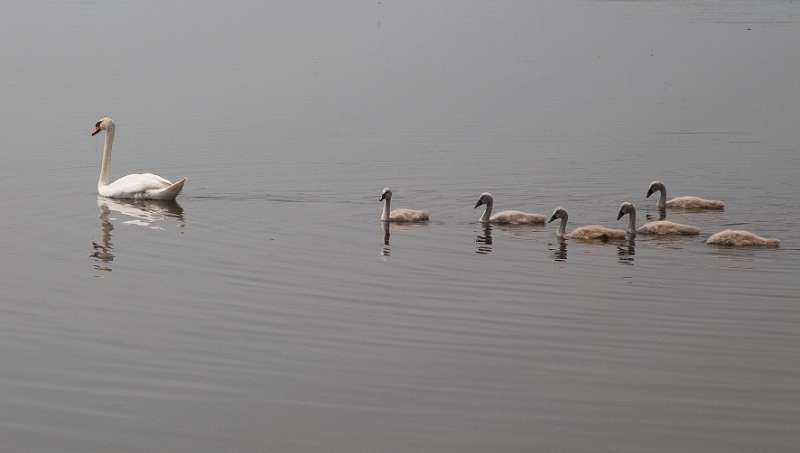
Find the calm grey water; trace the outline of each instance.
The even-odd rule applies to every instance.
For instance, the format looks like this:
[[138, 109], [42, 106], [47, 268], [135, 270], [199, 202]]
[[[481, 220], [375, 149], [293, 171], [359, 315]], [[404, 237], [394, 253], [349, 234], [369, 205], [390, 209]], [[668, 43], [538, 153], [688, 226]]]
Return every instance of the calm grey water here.
[[[0, 233], [0, 450], [79, 452], [423, 451], [704, 452], [796, 451], [800, 436], [800, 197], [800, 77], [800, 3], [788, 1], [576, 2], [381, 1], [375, 2], [11, 2], [0, 19], [0, 52], [3, 68], [0, 150]], [[654, 200], [643, 199], [650, 180], [664, 179], [672, 195], [691, 194], [726, 200], [730, 208], [720, 213], [668, 213], [668, 219], [702, 227], [701, 237], [617, 244], [558, 243], [554, 227], [482, 229], [472, 207], [482, 191], [493, 191], [497, 207], [548, 213], [559, 204], [570, 210], [572, 227], [592, 222], [616, 227], [617, 206], [626, 199], [639, 204], [641, 218], [658, 216]], [[94, 121], [107, 113], [118, 122], [113, 175], [144, 171], [190, 180], [177, 204], [134, 204], [97, 198], [95, 192], [102, 138], [88, 136]], [[729, 250], [704, 245], [707, 235], [732, 226], [783, 239], [778, 250]], [[384, 185], [394, 188], [394, 205], [431, 210], [430, 224], [382, 229], [378, 198]]]

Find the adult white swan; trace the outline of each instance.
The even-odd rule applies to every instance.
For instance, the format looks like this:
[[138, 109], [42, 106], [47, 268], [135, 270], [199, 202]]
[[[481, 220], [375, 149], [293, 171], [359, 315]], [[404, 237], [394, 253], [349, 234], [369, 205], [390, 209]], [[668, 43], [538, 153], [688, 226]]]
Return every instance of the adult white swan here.
[[97, 122], [92, 136], [96, 135], [102, 131], [106, 131], [106, 138], [101, 160], [100, 174], [97, 188], [100, 195], [111, 198], [132, 199], [174, 200], [183, 188], [186, 177], [174, 183], [152, 173], [136, 174], [131, 174], [120, 178], [113, 182], [109, 183], [111, 170], [111, 157], [115, 131], [115, 125], [112, 119], [108, 117], [104, 117]]
[[674, 198], [667, 201], [667, 195], [665, 185], [660, 181], [652, 181], [649, 187], [646, 196], [648, 198], [658, 190], [660, 193], [658, 204], [658, 208], [663, 209], [667, 207], [691, 210], [724, 210], [725, 206], [724, 202], [717, 200], [709, 200], [694, 196], [683, 196]]
[[561, 221], [557, 236], [562, 239], [578, 239], [587, 241], [596, 240], [608, 241], [609, 240], [624, 240], [626, 237], [626, 232], [621, 229], [613, 229], [598, 225], [589, 225], [579, 227], [569, 232], [565, 231], [568, 218], [568, 213], [563, 207], [557, 207], [553, 212], [548, 222], [549, 223], [557, 219], [561, 219]]
[[637, 233], [648, 235], [698, 235], [701, 231], [697, 228], [692, 226], [666, 221], [656, 221], [647, 223], [636, 229], [636, 222], [637, 212], [635, 206], [629, 202], [623, 202], [620, 207], [618, 214], [617, 220], [620, 220], [625, 214], [629, 215], [629, 224], [627, 230], [628, 234], [634, 237]]
[[382, 194], [379, 200], [384, 202], [384, 204], [380, 220], [386, 222], [396, 222], [400, 223], [417, 222], [424, 222], [429, 220], [429, 213], [423, 210], [405, 209], [400, 209], [390, 210], [392, 191], [387, 187], [383, 189]]
[[492, 194], [488, 192], [484, 192], [480, 196], [475, 206], [477, 208], [482, 205], [487, 205], [479, 221], [483, 223], [488, 223], [512, 225], [531, 224], [544, 224], [546, 220], [546, 215], [530, 213], [513, 210], [506, 210], [493, 215], [492, 214], [494, 200]]

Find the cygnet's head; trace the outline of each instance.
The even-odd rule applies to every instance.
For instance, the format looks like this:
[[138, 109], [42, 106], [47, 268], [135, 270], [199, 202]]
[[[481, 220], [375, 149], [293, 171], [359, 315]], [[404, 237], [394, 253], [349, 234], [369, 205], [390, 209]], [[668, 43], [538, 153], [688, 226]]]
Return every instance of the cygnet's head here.
[[548, 221], [548, 223], [550, 223], [557, 219], [564, 218], [568, 217], [567, 216], [567, 211], [562, 207], [557, 207], [553, 212], [551, 216]]
[[488, 192], [483, 192], [480, 196], [474, 207], [474, 208], [478, 208], [479, 206], [493, 202], [493, 198], [492, 194]]
[[386, 187], [382, 190], [382, 194], [379, 200], [380, 201], [382, 201], [386, 199], [388, 200], [391, 199], [392, 195], [392, 192], [390, 188]]
[[623, 202], [620, 207], [617, 218], [617, 220], [620, 220], [624, 215], [629, 214], [635, 214], [636, 210], [635, 206], [632, 203], [628, 202]]
[[648, 190], [646, 196], [648, 198], [654, 193], [664, 190], [665, 190], [665, 188], [664, 184], [660, 181], [654, 181], [652, 182], [651, 182]]
[[113, 120], [109, 117], [102, 117], [95, 125], [95, 130], [91, 134], [91, 136], [97, 135], [101, 131], [111, 128], [114, 124]]

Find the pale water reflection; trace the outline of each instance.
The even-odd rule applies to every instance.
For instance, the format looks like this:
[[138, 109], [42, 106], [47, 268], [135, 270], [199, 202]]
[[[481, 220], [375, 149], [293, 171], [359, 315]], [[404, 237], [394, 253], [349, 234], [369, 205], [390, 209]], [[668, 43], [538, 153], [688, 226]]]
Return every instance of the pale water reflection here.
[[95, 260], [94, 269], [100, 271], [105, 271], [110, 272], [112, 269], [110, 264], [114, 260], [113, 245], [111, 241], [112, 231], [115, 228], [110, 220], [110, 210], [106, 204], [97, 204], [100, 211], [99, 220], [100, 218], [100, 236], [98, 242], [92, 241], [93, 252], [90, 256]]
[[97, 203], [99, 214], [99, 238], [98, 242], [92, 241], [92, 247], [93, 251], [90, 256], [94, 261], [93, 269], [100, 271], [107, 272], [113, 271], [111, 265], [115, 257], [112, 239], [112, 232], [115, 228], [115, 224], [141, 227], [153, 230], [165, 230], [164, 223], [169, 219], [174, 219], [178, 228], [182, 229], [186, 226], [183, 209], [177, 201], [151, 200], [120, 200], [97, 196]]

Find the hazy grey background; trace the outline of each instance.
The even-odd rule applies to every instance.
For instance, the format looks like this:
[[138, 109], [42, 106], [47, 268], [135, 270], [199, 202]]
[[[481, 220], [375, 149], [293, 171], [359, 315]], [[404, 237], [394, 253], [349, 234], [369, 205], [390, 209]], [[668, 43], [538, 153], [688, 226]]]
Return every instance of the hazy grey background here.
[[[6, 2], [0, 22], [1, 102], [0, 229], [0, 450], [80, 452], [285, 451], [581, 451], [672, 452], [794, 451], [800, 439], [800, 361], [798, 146], [797, 120], [800, 115], [800, 3], [789, 1], [496, 2], [383, 0], [378, 2]], [[557, 243], [553, 227], [503, 229], [483, 230], [472, 207], [481, 191], [493, 190], [498, 207], [550, 212], [558, 204], [570, 210], [572, 226], [593, 222], [613, 226], [619, 202], [632, 199], [650, 217], [656, 201], [643, 199], [649, 180], [663, 178], [673, 195], [694, 194], [728, 201], [725, 213], [670, 213], [668, 218], [702, 227], [703, 237], [672, 240], [638, 239], [634, 245]], [[105, 114], [118, 122], [113, 175], [142, 171], [189, 180], [177, 208], [97, 200], [95, 193], [102, 139], [89, 137], [91, 125]], [[430, 225], [392, 228], [388, 246], [378, 220], [380, 188], [392, 186], [396, 205], [431, 209]], [[745, 228], [784, 240], [780, 250], [727, 251], [704, 245], [706, 235], [727, 227]]]

